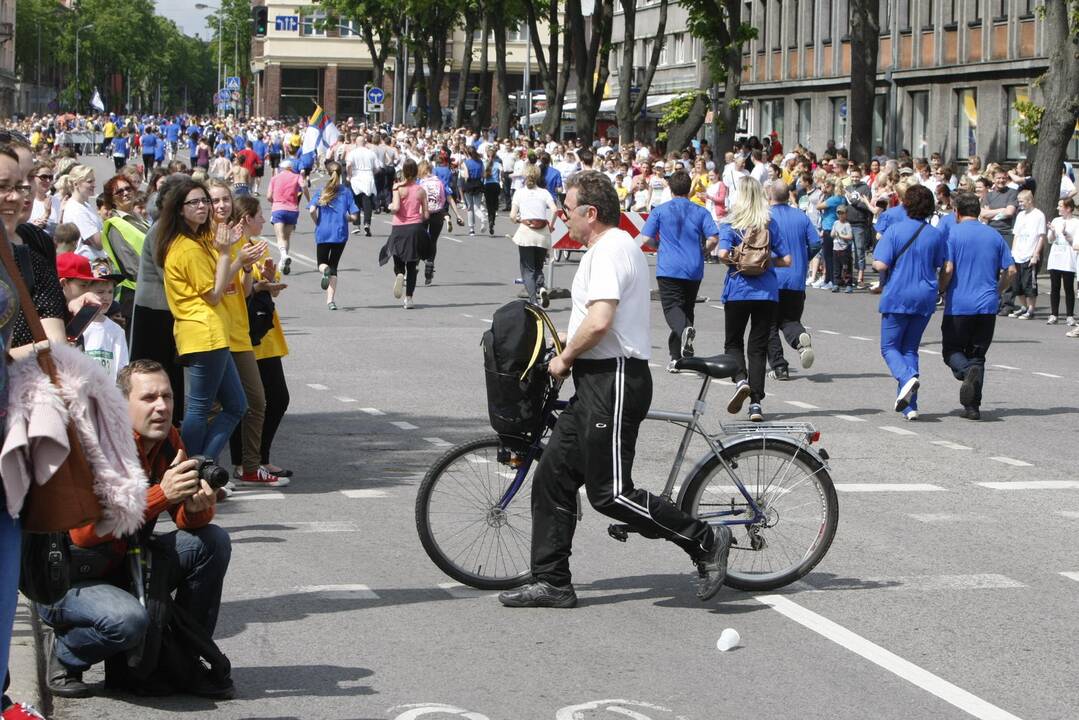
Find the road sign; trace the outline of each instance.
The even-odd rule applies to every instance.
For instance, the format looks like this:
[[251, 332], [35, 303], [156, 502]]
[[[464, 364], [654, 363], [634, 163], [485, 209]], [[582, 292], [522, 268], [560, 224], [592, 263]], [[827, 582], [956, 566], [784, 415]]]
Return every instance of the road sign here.
[[236, 91], [240, 90], [242, 86], [241, 82], [241, 78], [237, 76], [231, 76], [226, 78], [225, 86], [227, 90], [232, 91]]
[[218, 99], [221, 101], [227, 101], [230, 99], [231, 95], [230, 91], [226, 88], [222, 88], [218, 93]]
[[365, 114], [379, 113], [383, 111], [383, 103], [385, 99], [385, 93], [382, 88], [375, 86], [365, 86]]
[[275, 17], [275, 30], [285, 32], [297, 32], [299, 28], [298, 15], [279, 15]]

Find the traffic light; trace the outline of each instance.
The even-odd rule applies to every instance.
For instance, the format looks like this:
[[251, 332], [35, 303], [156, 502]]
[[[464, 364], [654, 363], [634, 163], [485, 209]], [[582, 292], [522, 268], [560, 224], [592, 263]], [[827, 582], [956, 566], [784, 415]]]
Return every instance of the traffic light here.
[[253, 22], [253, 34], [257, 37], [264, 37], [267, 35], [268, 13], [268, 7], [264, 6], [256, 6], [252, 8]]

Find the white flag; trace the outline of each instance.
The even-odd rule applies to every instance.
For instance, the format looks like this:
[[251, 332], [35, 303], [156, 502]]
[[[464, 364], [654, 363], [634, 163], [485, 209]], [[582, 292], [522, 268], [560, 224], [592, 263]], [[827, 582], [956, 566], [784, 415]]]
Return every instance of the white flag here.
[[105, 107], [100, 94], [97, 88], [95, 88], [91, 102], [91, 106], [99, 112], [104, 112]]
[[339, 131], [336, 127], [335, 123], [331, 122], [326, 125], [322, 132], [322, 146], [328, 149], [340, 140], [340, 135]]

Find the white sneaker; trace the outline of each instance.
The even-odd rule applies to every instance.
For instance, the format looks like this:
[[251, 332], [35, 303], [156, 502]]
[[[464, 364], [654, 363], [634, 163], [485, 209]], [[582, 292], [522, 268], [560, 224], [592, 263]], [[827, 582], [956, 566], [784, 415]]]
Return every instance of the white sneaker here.
[[404, 299], [403, 308], [409, 310], [414, 308], [414, 303], [412, 297], [407, 297]]
[[1022, 320], [1029, 320], [1033, 319], [1033, 313], [1027, 310], [1017, 316], [1017, 319]]
[[393, 286], [393, 295], [395, 299], [401, 299], [403, 295], [405, 280], [405, 274], [397, 274]]
[[917, 392], [920, 384], [920, 379], [916, 376], [909, 379], [901, 388], [896, 398], [894, 406], [895, 411], [900, 412], [904, 410], [909, 406], [911, 397]]
[[1075, 338], [1079, 338], [1079, 327], [1077, 327], [1072, 330], [1065, 333], [1065, 337]]
[[918, 418], [918, 412], [915, 410], [910, 410], [903, 415], [907, 421], [916, 421]]
[[1007, 317], [1014, 318], [1018, 318], [1026, 312], [1026, 308], [1017, 308], [1017, 309], [1009, 313]]
[[1065, 324], [1072, 327], [1076, 325], [1076, 321], [1074, 317], [1069, 315], [1066, 319]]
[[807, 333], [802, 333], [799, 337], [799, 352], [802, 368], [807, 369], [811, 368], [815, 359], [815, 354], [811, 342], [811, 336]]
[[1049, 325], [1054, 325], [1058, 323], [1058, 318], [1054, 315], [1050, 315], [1047, 319], [1046, 324]]

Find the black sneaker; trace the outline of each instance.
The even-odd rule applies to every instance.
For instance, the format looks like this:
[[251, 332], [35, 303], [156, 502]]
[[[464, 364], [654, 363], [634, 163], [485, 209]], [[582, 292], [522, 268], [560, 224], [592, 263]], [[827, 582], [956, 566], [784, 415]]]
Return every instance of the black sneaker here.
[[328, 289], [330, 282], [331, 270], [328, 266], [323, 272], [322, 277], [320, 281], [320, 286], [322, 290]]
[[282, 262], [281, 271], [283, 275], [289, 275], [291, 271], [291, 262], [292, 262], [290, 257], [286, 257]]
[[750, 422], [763, 422], [764, 418], [761, 405], [757, 403], [753, 403], [749, 406], [748, 415]]
[[371, 230], [369, 225], [365, 225], [367, 226], [364, 226], [364, 233], [366, 237], [371, 237], [372, 235]]
[[544, 287], [540, 287], [538, 293], [540, 306], [543, 308], [548, 308], [550, 304], [549, 291]]
[[780, 381], [790, 381], [789, 370], [788, 366], [783, 366], [774, 369], [770, 372], [770, 376], [774, 379]]
[[684, 358], [694, 356], [694, 342], [696, 333], [694, 326], [687, 326], [683, 331], [681, 335], [681, 356]]
[[50, 692], [54, 695], [66, 698], [86, 698], [92, 695], [91, 687], [82, 681], [82, 672], [69, 669], [55, 656], [55, 640], [48, 658], [48, 666], [47, 685]]
[[577, 604], [577, 598], [573, 586], [558, 587], [544, 581], [537, 581], [513, 590], [505, 591], [499, 594], [498, 599], [506, 607], [537, 607], [560, 608], [574, 608]]
[[964, 406], [964, 410], [962, 414], [963, 418], [976, 421], [980, 420], [980, 412], [979, 408], [972, 406]]
[[210, 677], [208, 673], [203, 673], [195, 677], [189, 687], [185, 689], [186, 693], [200, 697], [217, 700], [232, 700], [235, 696], [235, 686], [230, 677], [220, 681]]
[[732, 537], [730, 529], [723, 525], [714, 527], [715, 543], [712, 550], [702, 559], [697, 564], [700, 581], [697, 591], [697, 596], [700, 601], [708, 601], [716, 595], [722, 586], [726, 575], [728, 559]]
[[747, 381], [743, 380], [738, 382], [735, 393], [729, 402], [727, 408], [729, 414], [736, 414], [740, 412], [744, 403], [751, 395], [751, 389]]
[[965, 373], [959, 393], [960, 403], [965, 407], [972, 407], [974, 404], [977, 386], [981, 383], [984, 371], [984, 367], [980, 364], [975, 364], [968, 367]]

